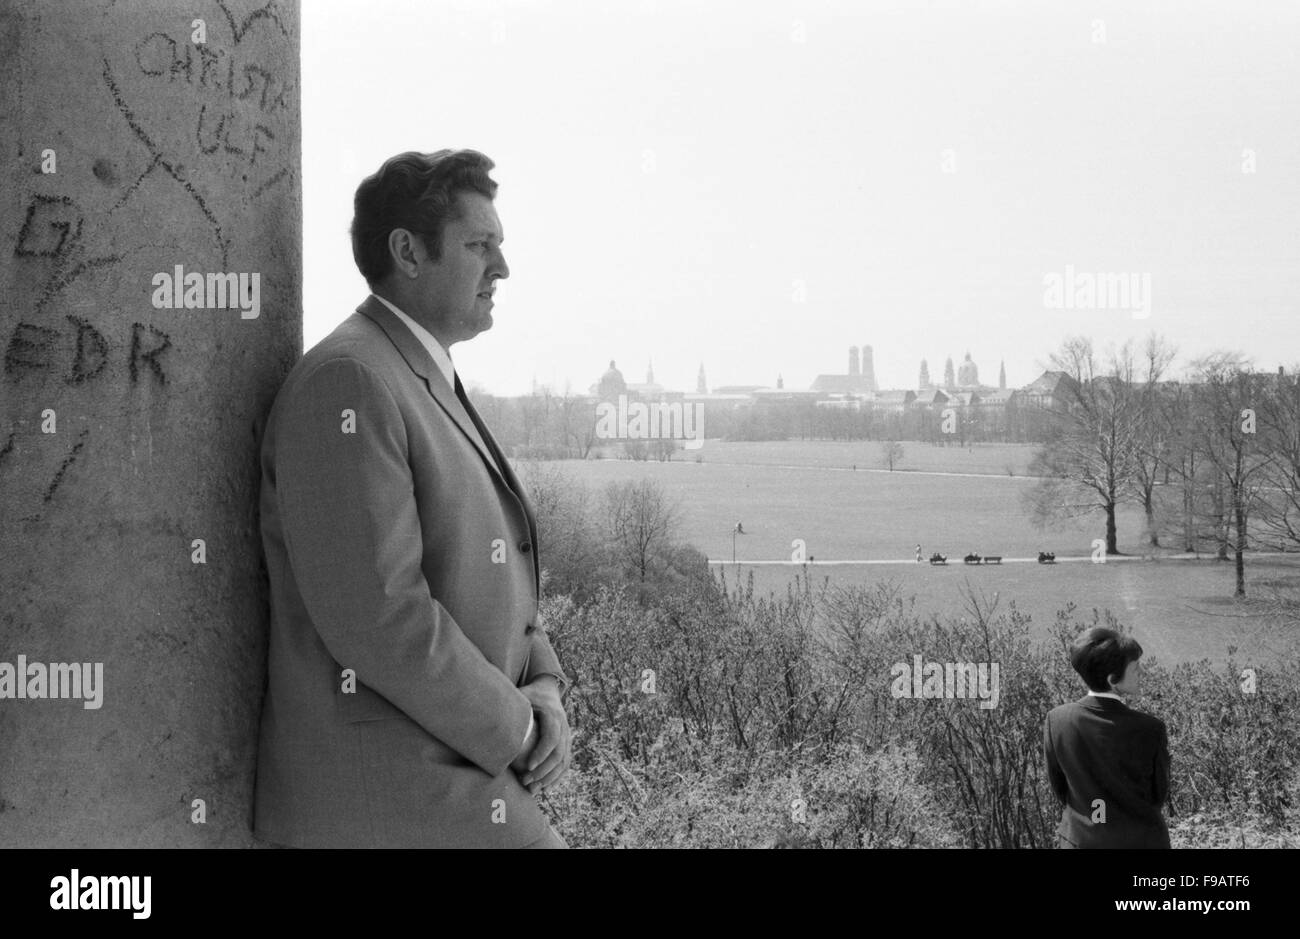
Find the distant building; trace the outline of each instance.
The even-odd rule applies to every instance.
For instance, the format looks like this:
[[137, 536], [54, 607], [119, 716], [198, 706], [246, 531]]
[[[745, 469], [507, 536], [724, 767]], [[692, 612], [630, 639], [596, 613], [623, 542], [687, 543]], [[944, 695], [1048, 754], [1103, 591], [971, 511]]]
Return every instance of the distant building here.
[[874, 370], [874, 364], [873, 349], [869, 344], [862, 347], [862, 379], [868, 390], [873, 392], [878, 390]]
[[831, 374], [818, 375], [810, 387], [811, 391], [829, 394], [867, 394], [876, 390], [871, 346], [864, 347], [866, 356], [866, 369], [864, 373], [857, 346], [850, 346], [849, 350], [848, 373], [843, 375]]
[[627, 383], [628, 392], [646, 399], [656, 399], [664, 395], [665, 391], [664, 387], [655, 381], [652, 363], [648, 363], [645, 383]]
[[968, 350], [963, 361], [957, 372], [957, 387], [967, 390], [979, 388], [978, 368], [971, 358]]
[[614, 360], [610, 360], [609, 367], [596, 384], [592, 385], [590, 389], [591, 394], [602, 400], [616, 400], [620, 394], [627, 394], [627, 384], [621, 372], [616, 368]]
[[901, 412], [919, 400], [917, 393], [910, 390], [887, 390], [877, 392], [868, 399], [874, 409], [885, 411], [896, 411]]
[[1059, 409], [1067, 406], [1072, 402], [1079, 387], [1078, 383], [1065, 372], [1049, 370], [1020, 390], [1020, 397], [1023, 405], [1048, 409]]
[[941, 389], [931, 387], [924, 392], [915, 396], [914, 399], [917, 405], [931, 408], [945, 406], [949, 401], [949, 395]]
[[982, 394], [977, 409], [986, 433], [1004, 435], [1008, 433], [1018, 426], [1017, 414], [1021, 405], [1022, 395], [1019, 390], [1002, 388]]
[[986, 408], [995, 407], [1007, 407], [1022, 395], [1018, 390], [1001, 388], [993, 391], [982, 393], [978, 403]]

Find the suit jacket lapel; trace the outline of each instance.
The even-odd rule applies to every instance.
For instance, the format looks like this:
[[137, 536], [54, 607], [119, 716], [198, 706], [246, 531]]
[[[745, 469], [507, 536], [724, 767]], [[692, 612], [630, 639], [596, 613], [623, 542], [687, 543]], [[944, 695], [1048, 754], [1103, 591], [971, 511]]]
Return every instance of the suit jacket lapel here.
[[448, 385], [427, 351], [411, 331], [377, 298], [371, 294], [356, 310], [374, 321], [385, 333], [412, 369], [421, 379], [434, 400], [479, 452], [486, 466], [514, 495], [525, 515], [531, 543], [536, 586], [540, 594], [540, 573], [535, 520], [531, 507], [515, 475], [486, 427], [476, 415], [471, 415]]
[[432, 398], [451, 419], [478, 451], [488, 468], [504, 482], [505, 478], [495, 465], [491, 453], [469, 416], [447, 384], [428, 352], [404, 324], [372, 294], [357, 310], [375, 322], [387, 335], [412, 369], [423, 381]]

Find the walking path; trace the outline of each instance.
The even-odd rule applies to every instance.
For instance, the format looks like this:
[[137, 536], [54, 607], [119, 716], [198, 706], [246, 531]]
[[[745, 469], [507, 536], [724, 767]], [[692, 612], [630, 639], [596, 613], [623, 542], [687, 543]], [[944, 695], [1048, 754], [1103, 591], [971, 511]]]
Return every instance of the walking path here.
[[[927, 559], [919, 563], [913, 557], [904, 559], [818, 560], [799, 562], [787, 560], [708, 560], [709, 565], [742, 566], [860, 566], [877, 565], [930, 566]], [[1170, 560], [1215, 560], [1214, 555], [1174, 554], [1157, 556], [1139, 555], [1108, 556], [1104, 561], [1093, 562], [1091, 555], [1074, 557], [1057, 557], [1055, 563], [1107, 563]], [[1274, 557], [1298, 557], [1297, 552], [1248, 552], [1249, 558]], [[946, 567], [994, 567], [999, 565], [965, 565], [961, 557], [949, 556]], [[1019, 558], [1003, 557], [1001, 564], [1026, 563], [1037, 563], [1037, 557], [1023, 557]]]

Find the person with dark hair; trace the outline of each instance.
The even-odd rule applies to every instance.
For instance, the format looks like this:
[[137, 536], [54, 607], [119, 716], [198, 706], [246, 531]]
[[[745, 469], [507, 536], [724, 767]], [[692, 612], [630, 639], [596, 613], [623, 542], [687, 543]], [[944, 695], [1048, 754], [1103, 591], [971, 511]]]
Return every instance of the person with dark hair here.
[[1050, 785], [1063, 807], [1057, 834], [1060, 848], [1170, 848], [1170, 838], [1161, 808], [1168, 796], [1170, 758], [1165, 724], [1154, 716], [1132, 709], [1124, 699], [1140, 696], [1142, 648], [1137, 641], [1110, 628], [1093, 627], [1080, 634], [1070, 646], [1070, 661], [1089, 689], [1083, 699], [1054, 707], [1047, 716], [1044, 731], [1044, 748]]
[[495, 289], [508, 276], [491, 159], [471, 149], [395, 155], [358, 186], [351, 234], [354, 257], [373, 294], [291, 370], [270, 412], [262, 449], [261, 525], [271, 592], [271, 629], [255, 791], [255, 834], [275, 844], [304, 847], [566, 847], [533, 798], [567, 772], [572, 739], [560, 693], [567, 679], [539, 621], [540, 572], [534, 511], [511, 466], [469, 399], [451, 360], [451, 347], [491, 328]]

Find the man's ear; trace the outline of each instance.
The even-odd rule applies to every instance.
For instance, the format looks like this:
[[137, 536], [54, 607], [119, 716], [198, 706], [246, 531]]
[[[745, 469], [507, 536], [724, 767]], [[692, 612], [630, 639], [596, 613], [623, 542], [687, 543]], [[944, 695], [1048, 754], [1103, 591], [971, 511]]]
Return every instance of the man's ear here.
[[428, 256], [417, 235], [403, 228], [394, 228], [388, 235], [388, 246], [395, 273], [401, 278], [412, 279], [418, 276], [419, 263]]

